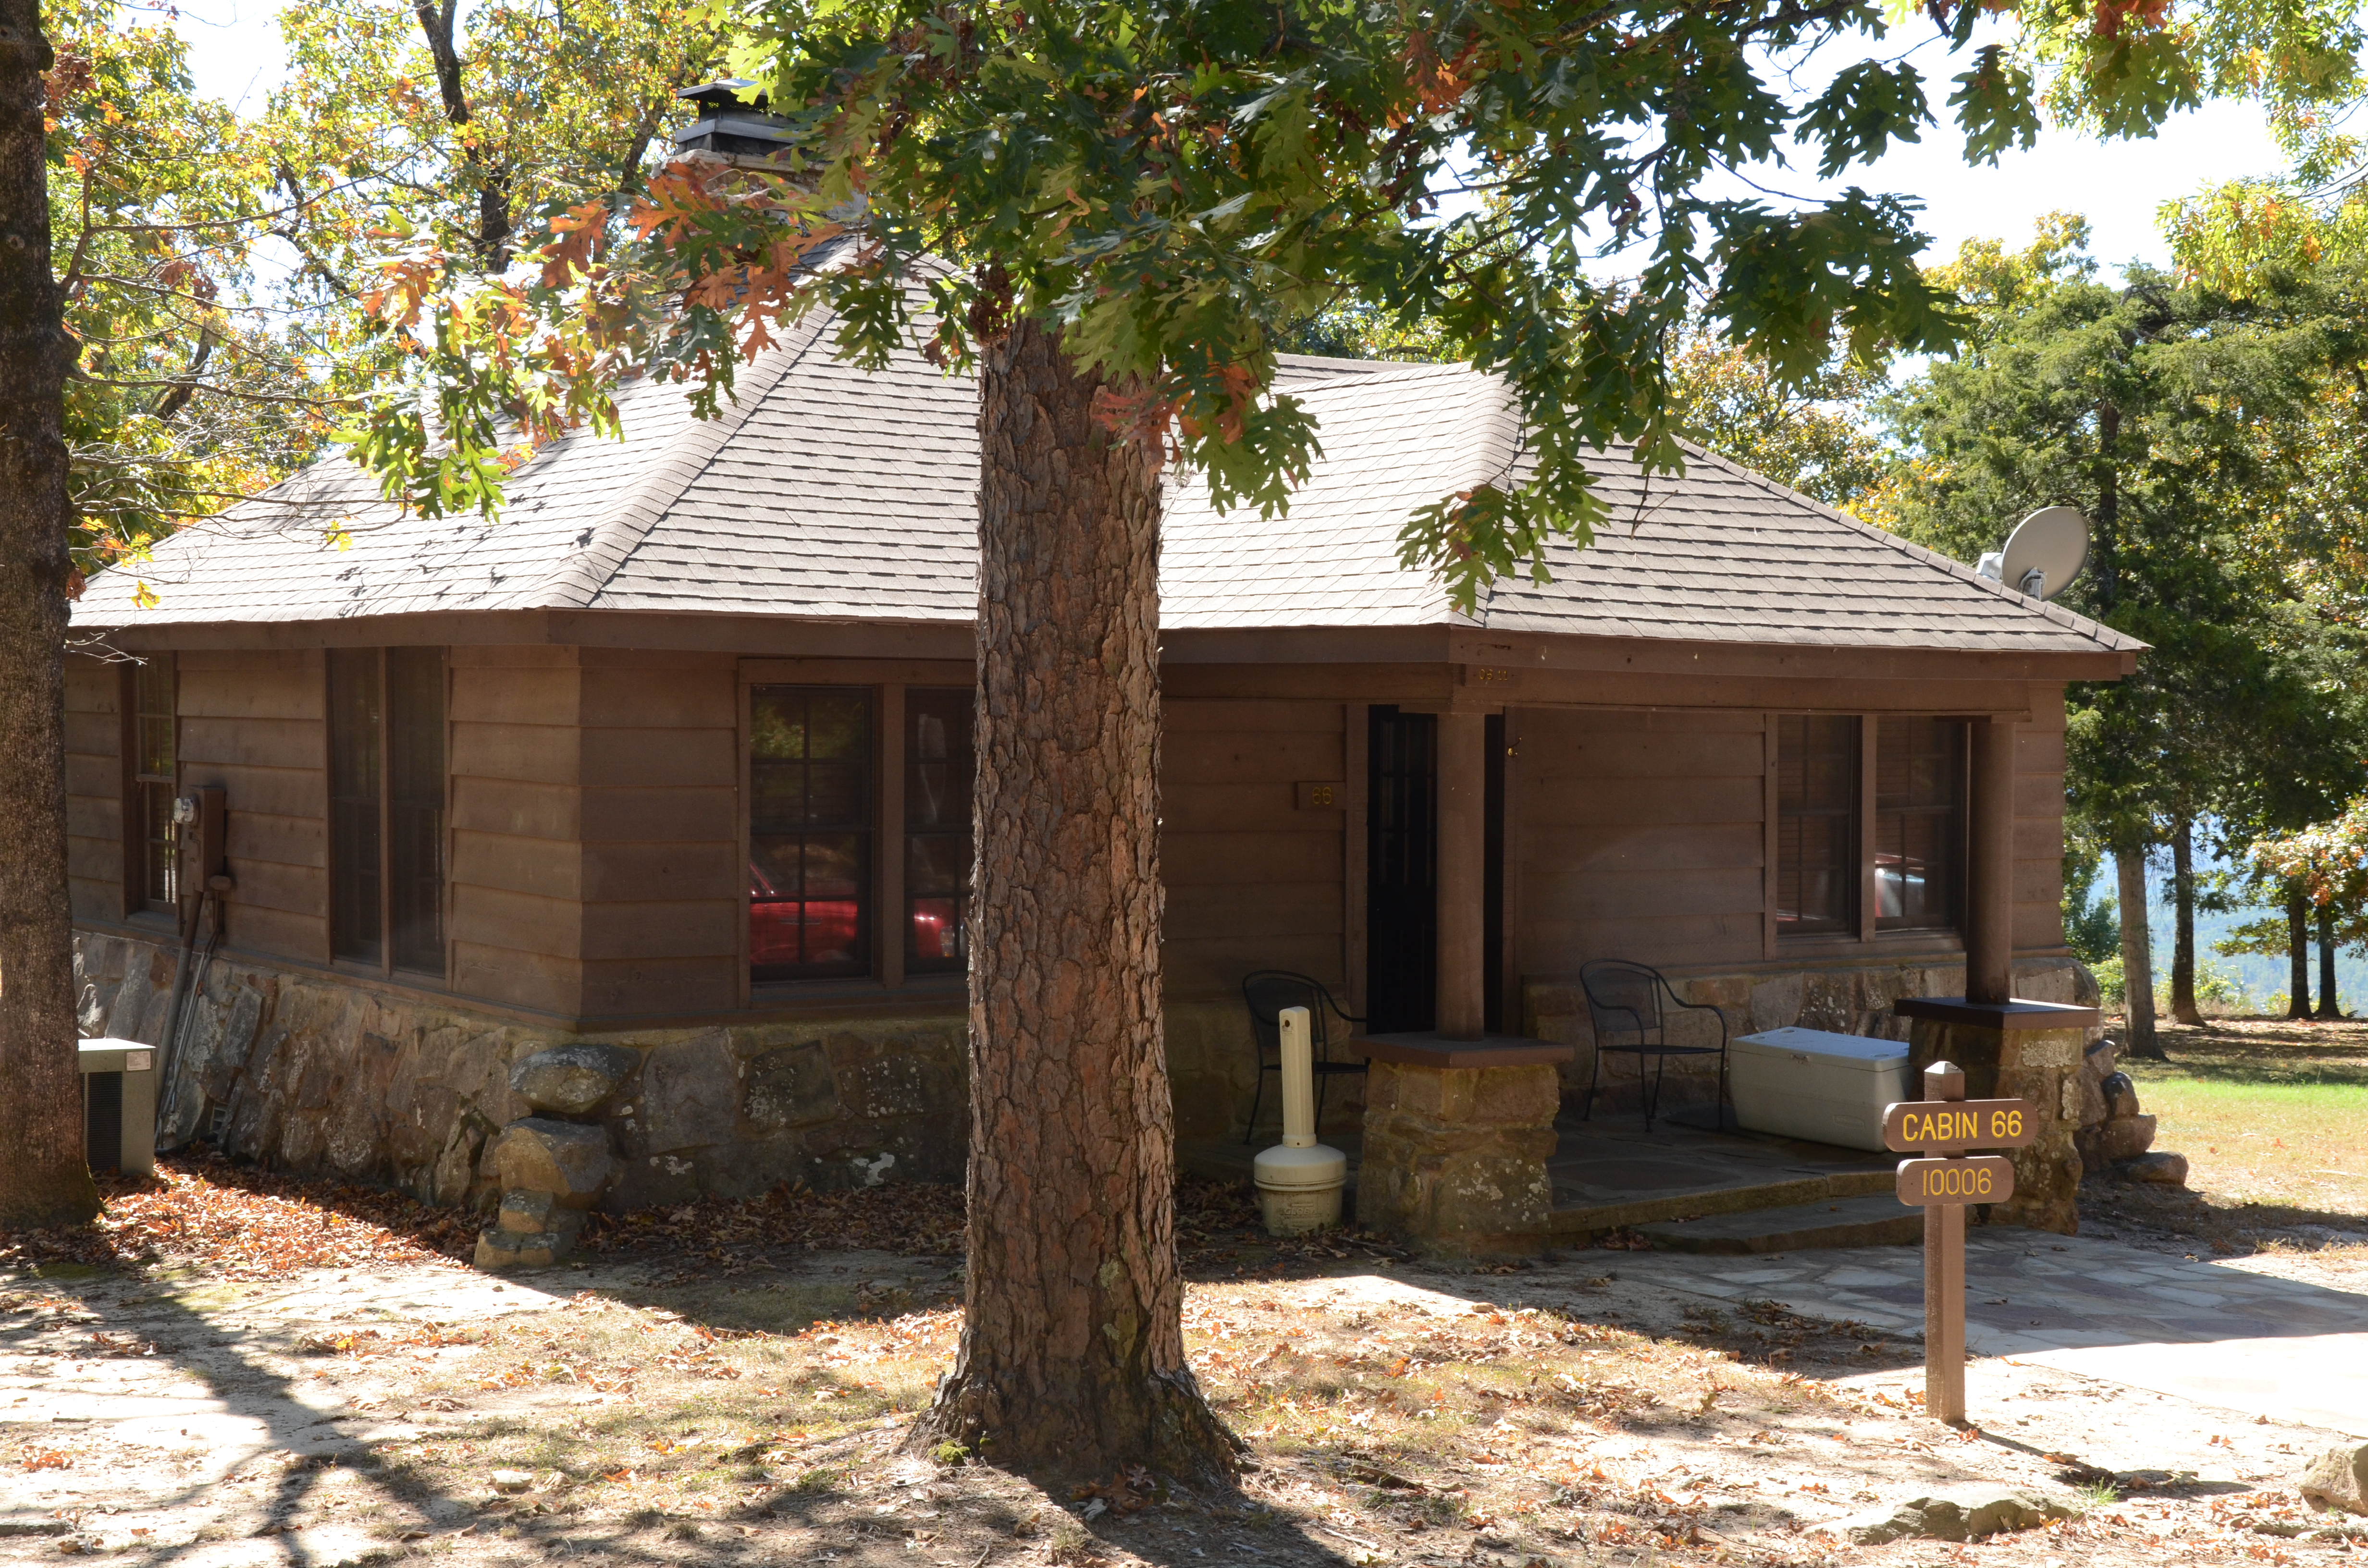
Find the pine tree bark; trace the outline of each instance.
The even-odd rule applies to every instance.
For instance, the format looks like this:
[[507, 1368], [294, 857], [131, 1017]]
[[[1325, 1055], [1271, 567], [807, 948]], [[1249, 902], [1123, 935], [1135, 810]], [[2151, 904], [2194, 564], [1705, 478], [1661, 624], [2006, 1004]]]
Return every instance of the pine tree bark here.
[[2315, 1017], [2330, 1020], [2342, 1018], [2336, 982], [2336, 959], [2335, 917], [2332, 903], [2319, 905], [2317, 914], [2319, 979], [2319, 992]]
[[2125, 996], [2126, 1044], [2130, 1055], [2159, 1061], [2164, 1056], [2157, 1038], [2145, 868], [2145, 850], [2143, 845], [2125, 845], [2116, 848], [2119, 910]]
[[63, 302], [52, 274], [45, 172], [43, 73], [53, 63], [35, 0], [0, 0], [0, 1228], [31, 1228], [81, 1222], [98, 1212], [98, 1201], [84, 1155], [67, 871], [63, 743], [63, 658], [69, 576], [67, 457], [62, 432], [63, 386], [77, 352], [62, 322]]
[[1078, 372], [1051, 329], [1023, 317], [984, 352], [982, 368], [976, 844], [970, 982], [971, 1123], [966, 1314], [957, 1361], [917, 1433], [921, 1442], [957, 1441], [1001, 1466], [1066, 1476], [1106, 1475], [1126, 1462], [1186, 1475], [1228, 1471], [1236, 1444], [1204, 1402], [1184, 1356], [1174, 1237], [1172, 1115], [1163, 1042], [1158, 858], [1157, 472], [1156, 454], [1110, 435], [1095, 416], [1099, 377]]
[[2172, 840], [2175, 918], [2174, 953], [2171, 976], [2171, 1006], [2174, 1021], [2185, 1025], [2200, 1025], [2203, 1021], [2195, 998], [2194, 879], [2192, 866], [2192, 823], [2183, 820], [2177, 824]]
[[2287, 896], [2287, 911], [2289, 943], [2289, 1003], [2285, 1017], [2291, 1019], [2308, 1018], [2311, 1013], [2309, 961], [2308, 902], [2299, 886], [2290, 886]]

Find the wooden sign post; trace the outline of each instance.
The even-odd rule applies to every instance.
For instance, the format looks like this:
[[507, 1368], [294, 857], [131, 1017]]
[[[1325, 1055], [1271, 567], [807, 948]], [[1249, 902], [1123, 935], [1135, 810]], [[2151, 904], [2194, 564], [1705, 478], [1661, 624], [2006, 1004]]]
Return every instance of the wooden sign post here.
[[2012, 1161], [1995, 1155], [1970, 1155], [1968, 1150], [2025, 1148], [2036, 1140], [2035, 1108], [2025, 1099], [1966, 1101], [1964, 1073], [1949, 1062], [1936, 1062], [1923, 1072], [1924, 1099], [1887, 1107], [1884, 1137], [1888, 1149], [1925, 1156], [1903, 1161], [1897, 1168], [1896, 1191], [1901, 1202], [1925, 1210], [1926, 1409], [1935, 1418], [1956, 1426], [1964, 1419], [1964, 1246], [1966, 1205], [2004, 1201], [2014, 1194]]

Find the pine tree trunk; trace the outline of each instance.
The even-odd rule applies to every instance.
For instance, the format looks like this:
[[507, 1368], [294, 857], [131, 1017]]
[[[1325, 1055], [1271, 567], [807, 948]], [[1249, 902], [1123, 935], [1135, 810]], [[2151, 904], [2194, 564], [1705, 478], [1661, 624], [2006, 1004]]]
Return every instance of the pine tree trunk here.
[[2342, 1016], [2337, 993], [2335, 921], [2332, 903], [2318, 906], [2317, 921], [2318, 949], [2319, 989], [2316, 1016], [2322, 1019], [2340, 1019]]
[[2194, 891], [2192, 844], [2192, 824], [2183, 820], [2178, 824], [2172, 840], [2174, 877], [2175, 937], [2171, 983], [2171, 1006], [2174, 1021], [2188, 1026], [2203, 1022], [2195, 1000]]
[[1161, 1009], [1157, 765], [1160, 722], [1156, 645], [1159, 484], [1155, 454], [1112, 437], [1094, 416], [1099, 378], [1078, 373], [1053, 330], [1023, 318], [982, 356], [977, 834], [970, 983], [971, 1126], [966, 1314], [957, 1363], [918, 1431], [926, 1442], [957, 1441], [1009, 1468], [1076, 1476], [1109, 1474], [1124, 1462], [1196, 1475], [1230, 1470], [1235, 1443], [1201, 1395], [1184, 1356], [1173, 1224], [1173, 1134]]
[[84, 1158], [67, 870], [63, 754], [63, 646], [69, 579], [67, 456], [62, 435], [63, 389], [76, 352], [62, 324], [62, 301], [51, 272], [45, 174], [42, 74], [52, 63], [35, 0], [0, 0], [0, 1227], [21, 1228], [82, 1222], [98, 1212], [97, 1197]]
[[2163, 1053], [2157, 1040], [2144, 847], [2133, 845], [2116, 848], [2116, 862], [2128, 1052], [2135, 1057], [2160, 1060]]
[[2289, 888], [2287, 899], [2287, 915], [2289, 929], [2289, 1004], [2285, 1017], [2294, 1019], [2308, 1018], [2311, 1011], [2309, 964], [2308, 902], [2297, 885]]

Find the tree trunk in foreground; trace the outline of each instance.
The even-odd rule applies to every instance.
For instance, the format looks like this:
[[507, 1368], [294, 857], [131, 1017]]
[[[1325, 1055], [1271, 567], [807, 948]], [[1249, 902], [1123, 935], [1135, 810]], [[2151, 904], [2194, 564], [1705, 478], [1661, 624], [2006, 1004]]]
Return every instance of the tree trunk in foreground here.
[[63, 769], [63, 650], [69, 575], [67, 456], [62, 435], [63, 387], [76, 351], [62, 324], [62, 301], [51, 273], [45, 174], [42, 74], [52, 63], [35, 0], [0, 0], [0, 1228], [28, 1228], [82, 1222], [98, 1212], [98, 1199], [85, 1161], [74, 989]]
[[2342, 1016], [2337, 993], [2335, 917], [2332, 903], [2319, 905], [2317, 918], [2318, 949], [2319, 993], [2315, 1015], [2321, 1019], [2340, 1019]]
[[1229, 1471], [1235, 1442], [1206, 1404], [1184, 1358], [1174, 1240], [1172, 1114], [1163, 1043], [1158, 858], [1157, 475], [1153, 454], [1110, 436], [1094, 417], [1099, 378], [1078, 373], [1051, 330], [1024, 318], [982, 356], [977, 829], [970, 975], [971, 1125], [966, 1313], [957, 1362], [918, 1432], [972, 1448], [997, 1465], [1075, 1476], [1108, 1474], [1127, 1462], [1192, 1475]]
[[2192, 844], [2192, 824], [2183, 821], [2178, 824], [2172, 841], [2174, 879], [2175, 934], [2171, 984], [2171, 1010], [2176, 1022], [2189, 1026], [2203, 1022], [2195, 999], [2194, 887]]
[[2136, 1057], [2157, 1060], [2163, 1056], [2156, 1033], [2147, 897], [2143, 845], [2124, 845], [2115, 851], [2128, 1052]]
[[2311, 1013], [2309, 964], [2308, 901], [2298, 885], [2289, 886], [2287, 900], [2289, 950], [2289, 1003], [2285, 1017], [2294, 1019], [2307, 1018]]

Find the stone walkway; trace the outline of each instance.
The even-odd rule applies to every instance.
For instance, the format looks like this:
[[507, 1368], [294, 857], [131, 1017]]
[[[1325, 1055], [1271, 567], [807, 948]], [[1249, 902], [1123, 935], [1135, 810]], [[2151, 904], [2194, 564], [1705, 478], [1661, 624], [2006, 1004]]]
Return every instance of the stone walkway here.
[[[1967, 1244], [1967, 1345], [1972, 1353], [2101, 1379], [2244, 1414], [2368, 1437], [2368, 1296], [2208, 1262], [2184, 1260], [2113, 1243], [2003, 1229], [1974, 1233]], [[1724, 1301], [1772, 1300], [1804, 1315], [1854, 1320], [1896, 1332], [1921, 1333], [1923, 1315], [1921, 1247], [1889, 1247], [1799, 1253], [1743, 1258], [1656, 1253], [1629, 1255], [1620, 1265], [1623, 1277]]]

